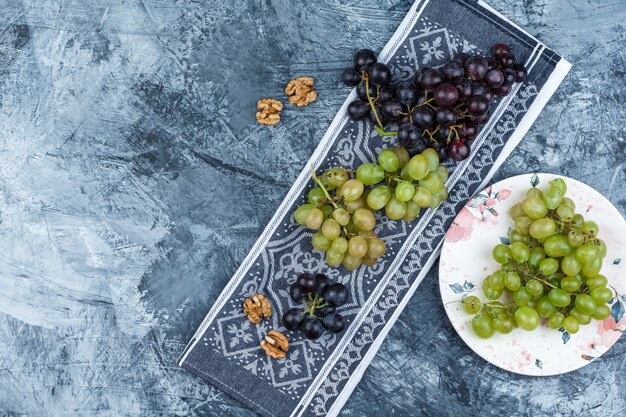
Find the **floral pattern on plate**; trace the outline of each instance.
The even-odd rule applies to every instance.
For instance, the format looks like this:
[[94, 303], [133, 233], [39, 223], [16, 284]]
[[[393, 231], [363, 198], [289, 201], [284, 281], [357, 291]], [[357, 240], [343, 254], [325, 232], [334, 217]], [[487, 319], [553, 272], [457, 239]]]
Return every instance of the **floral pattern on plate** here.
[[[458, 214], [447, 233], [442, 249], [439, 271], [440, 289], [445, 309], [455, 329], [472, 350], [489, 362], [503, 369], [520, 374], [542, 376], [561, 374], [580, 368], [599, 358], [616, 342], [626, 329], [626, 281], [622, 277], [626, 275], [625, 264], [621, 260], [626, 254], [626, 223], [616, 208], [599, 193], [583, 183], [561, 176], [550, 174], [528, 174], [509, 178], [486, 188], [471, 199]], [[611, 316], [602, 321], [594, 321], [586, 326], [582, 326], [578, 333], [571, 335], [563, 330], [557, 331], [547, 328], [544, 320], [537, 330], [528, 333], [519, 328], [507, 335], [497, 334], [486, 340], [478, 338], [471, 329], [472, 316], [464, 312], [459, 301], [471, 294], [486, 300], [480, 289], [483, 278], [496, 270], [498, 266], [491, 256], [491, 250], [498, 243], [508, 244], [508, 229], [514, 225], [507, 212], [514, 204], [521, 202], [530, 186], [543, 189], [549, 181], [558, 177], [564, 178], [568, 187], [567, 195], [576, 203], [576, 211], [583, 214], [585, 218], [596, 221], [600, 227], [599, 237], [606, 241], [608, 250], [603, 262], [601, 273], [607, 277], [614, 296], [609, 302]]]

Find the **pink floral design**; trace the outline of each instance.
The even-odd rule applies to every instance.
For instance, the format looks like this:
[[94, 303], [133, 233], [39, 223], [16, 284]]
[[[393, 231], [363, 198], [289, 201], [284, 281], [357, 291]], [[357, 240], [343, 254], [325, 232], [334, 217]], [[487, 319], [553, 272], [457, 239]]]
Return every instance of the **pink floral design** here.
[[473, 229], [472, 225], [475, 218], [467, 207], [463, 207], [453, 222], [446, 236], [446, 241], [451, 242], [457, 242], [463, 240], [468, 240], [470, 237]]

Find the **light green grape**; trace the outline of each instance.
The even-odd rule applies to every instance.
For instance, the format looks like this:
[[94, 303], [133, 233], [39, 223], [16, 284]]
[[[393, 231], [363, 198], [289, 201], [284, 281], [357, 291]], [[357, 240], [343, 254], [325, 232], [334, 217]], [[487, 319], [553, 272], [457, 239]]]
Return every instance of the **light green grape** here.
[[595, 236], [597, 235], [599, 231], [599, 227], [597, 223], [593, 221], [585, 221], [580, 230], [585, 233], [590, 233], [594, 235]]
[[323, 173], [321, 178], [322, 182], [326, 182], [328, 184], [327, 189], [331, 190], [342, 186], [345, 182], [349, 180], [349, 176], [346, 170], [342, 168], [333, 168], [328, 170]]
[[472, 320], [472, 328], [476, 335], [480, 337], [485, 339], [489, 338], [493, 335], [495, 330], [493, 322], [491, 318], [484, 314], [476, 314]]
[[395, 196], [391, 196], [391, 197], [385, 206], [385, 213], [389, 219], [394, 220], [398, 220], [403, 218], [406, 212], [406, 204], [403, 202], [398, 200]]
[[321, 188], [317, 187], [312, 187], [307, 194], [307, 199], [308, 203], [313, 204], [311, 205], [317, 206], [321, 203], [319, 202], [322, 201], [326, 199], [325, 193], [324, 192]]
[[352, 220], [356, 227], [361, 231], [367, 231], [372, 230], [375, 226], [375, 218], [373, 213], [369, 210], [365, 208], [357, 208], [352, 216]]
[[511, 332], [516, 326], [515, 320], [512, 316], [505, 314], [500, 314], [493, 320], [494, 330], [502, 334], [507, 334]]
[[[530, 225], [529, 230], [530, 235], [535, 239], [542, 240], [550, 236], [555, 233], [557, 229], [556, 224], [552, 219], [548, 218], [543, 218], [532, 221]], [[517, 220], [516, 223], [517, 226]]]
[[543, 292], [544, 288], [542, 283], [535, 279], [530, 279], [526, 284], [526, 291], [532, 296], [540, 296]]
[[582, 267], [580, 263], [574, 255], [573, 253], [562, 258], [561, 265], [561, 269], [563, 273], [570, 276], [574, 276], [580, 272]]
[[489, 277], [489, 287], [494, 289], [498, 291], [503, 289], [505, 286], [505, 282], [506, 274], [503, 270], [499, 270], [495, 272]]
[[561, 328], [563, 324], [565, 317], [561, 312], [556, 312], [551, 315], [550, 316], [548, 320], [548, 327], [555, 330]]
[[330, 248], [326, 253], [326, 255], [325, 260], [328, 265], [332, 267], [336, 267], [340, 265], [343, 260], [344, 254], [343, 252], [339, 252]]
[[528, 261], [530, 265], [537, 267], [546, 257], [545, 253], [542, 247], [531, 247], [530, 250], [529, 257]]
[[581, 269], [582, 273], [586, 276], [589, 277], [597, 275], [600, 271], [602, 266], [602, 261], [600, 257], [598, 256], [591, 262], [583, 265]]
[[316, 232], [312, 237], [312, 246], [316, 249], [322, 251], [327, 251], [330, 247], [332, 242], [321, 233], [323, 232]]
[[477, 296], [468, 296], [462, 300], [462, 303], [464, 311], [469, 314], [475, 314], [479, 312], [481, 308], [482, 304], [480, 300]]
[[554, 188], [560, 191], [560, 192], [563, 197], [566, 193], [567, 191], [567, 186], [564, 180], [560, 178], [555, 178], [549, 182], [551, 188]]
[[514, 292], [513, 297], [515, 303], [519, 306], [526, 306], [531, 300], [531, 296], [527, 291], [525, 287], [526, 286], [521, 286], [518, 290]]
[[392, 195], [391, 189], [385, 185], [380, 185], [372, 189], [367, 198], [367, 205], [374, 210], [379, 210], [383, 208], [388, 202]]
[[537, 312], [541, 318], [549, 318], [554, 312], [555, 314], [556, 307], [552, 304], [547, 296], [543, 296], [537, 301], [536, 308]]
[[529, 249], [527, 245], [521, 242], [515, 242], [510, 246], [511, 254], [512, 258], [519, 263], [525, 262], [528, 260], [530, 253]]
[[383, 170], [389, 172], [395, 172], [401, 168], [401, 164], [400, 160], [397, 155], [393, 150], [389, 149], [384, 149], [378, 156], [378, 163]]
[[510, 250], [508, 246], [504, 244], [499, 244], [494, 247], [492, 251], [492, 255], [495, 261], [501, 264], [505, 263], [511, 258], [511, 254]]
[[520, 289], [521, 285], [521, 279], [518, 273], [516, 272], [508, 272], [506, 275], [504, 282], [506, 287], [507, 288], [512, 291], [517, 291]]
[[[380, 182], [384, 179], [384, 170], [380, 165], [372, 163], [366, 163], [358, 166], [356, 173], [356, 177], [362, 184], [370, 186], [376, 184]], [[393, 155], [393, 157], [397, 159], [395, 155], [392, 151], [388, 151]]]
[[357, 258], [350, 255], [350, 254], [346, 253], [343, 258], [343, 262], [342, 263], [345, 268], [349, 271], [352, 271], [358, 268], [361, 264], [362, 263], [361, 258]]
[[340, 226], [335, 220], [331, 219], [327, 219], [322, 223], [321, 231], [324, 237], [331, 241], [337, 238], [341, 234]]
[[306, 225], [308, 228], [316, 230], [320, 228], [321, 225], [324, 220], [324, 213], [318, 208], [313, 207], [309, 210], [307, 214], [306, 221]]
[[545, 216], [547, 212], [547, 208], [545, 203], [540, 196], [529, 196], [524, 199], [522, 203], [523, 210], [529, 218], [534, 220], [539, 219]]
[[573, 293], [579, 290], [580, 286], [580, 282], [578, 280], [575, 276], [567, 276], [562, 279], [560, 284], [562, 289], [569, 293]]
[[400, 201], [406, 202], [412, 199], [415, 191], [415, 187], [411, 182], [407, 181], [401, 181], [397, 186], [395, 190], [395, 197]]
[[597, 287], [590, 290], [590, 295], [597, 304], [604, 304], [610, 301], [613, 297], [613, 292], [609, 288], [605, 287]]
[[333, 211], [332, 217], [339, 225], [344, 226], [348, 224], [350, 220], [350, 214], [346, 209], [342, 208], [339, 208]]
[[591, 315], [592, 318], [596, 320], [603, 320], [607, 318], [611, 315], [611, 310], [609, 306], [605, 304], [600, 304], [597, 308], [595, 312]]
[[430, 173], [420, 180], [419, 181], [419, 187], [424, 188], [434, 194], [438, 192], [444, 188], [444, 184], [440, 177], [433, 173]]
[[568, 333], [573, 334], [577, 333], [579, 329], [579, 324], [578, 320], [574, 317], [573, 316], [569, 316], [564, 318], [563, 327]]
[[435, 171], [434, 172], [435, 174], [441, 178], [444, 183], [448, 178], [449, 172], [448, 174], [448, 169], [447, 167], [443, 165], [439, 165]]
[[434, 172], [437, 168], [439, 165], [440, 160], [437, 151], [431, 148], [426, 148], [422, 153], [422, 155], [426, 157], [428, 159], [429, 163], [429, 168], [428, 168], [430, 172]]
[[429, 205], [430, 208], [437, 208], [443, 201], [447, 199], [448, 195], [448, 192], [446, 188], [442, 188], [441, 190], [433, 194], [432, 197], [431, 203]]
[[417, 187], [413, 196], [412, 201], [419, 205], [419, 206], [423, 208], [427, 207], [431, 204], [433, 197], [431, 192], [424, 188]]
[[556, 211], [560, 218], [564, 220], [568, 220], [572, 219], [575, 213], [574, 209], [568, 205], [567, 205], [562, 202], [557, 208]]
[[584, 243], [585, 239], [583, 233], [578, 230], [570, 230], [567, 235], [567, 239], [568, 243], [571, 247], [576, 248], [580, 247]]
[[545, 276], [550, 276], [555, 273], [558, 269], [559, 268], [559, 264], [557, 260], [552, 258], [546, 258], [540, 262], [539, 267], [540, 272]]
[[575, 259], [582, 264], [589, 264], [599, 256], [599, 248], [594, 242], [588, 242], [578, 247], [575, 251]]
[[572, 251], [572, 247], [568, 243], [567, 237], [565, 235], [558, 233], [560, 234], [555, 234], [545, 239], [544, 244], [544, 250], [547, 256], [554, 258], [562, 257], [569, 255]]
[[522, 234], [529, 234], [529, 230], [530, 226], [533, 222], [533, 220], [526, 216], [519, 216], [515, 221], [515, 230]]
[[521, 216], [525, 216], [525, 211], [524, 213], [523, 207], [521, 203], [515, 203], [517, 204], [513, 205], [509, 211], [509, 214], [513, 220], [515, 220], [519, 217]]
[[408, 152], [405, 148], [400, 147], [398, 148], [394, 148], [393, 151], [396, 155], [400, 163], [400, 166], [403, 167], [407, 164], [410, 159], [410, 156]]
[[570, 296], [567, 292], [562, 289], [558, 288], [553, 288], [548, 295], [550, 302], [557, 307], [564, 307], [568, 306], [571, 300]]
[[420, 212], [420, 208], [415, 202], [411, 201], [408, 201], [405, 203], [406, 207], [405, 215], [403, 216], [403, 220], [409, 222], [413, 221], [414, 220], [418, 217]]
[[561, 202], [563, 195], [559, 189], [555, 187], [549, 187], [543, 194], [543, 199], [548, 209], [556, 209]]
[[429, 171], [429, 162], [428, 158], [421, 154], [417, 154], [411, 158], [406, 166], [408, 174], [415, 180], [420, 180], [424, 178], [428, 175]]
[[343, 237], [338, 237], [338, 238], [332, 241], [331, 247], [329, 251], [331, 250], [343, 255], [346, 252], [348, 248], [348, 240]]
[[519, 327], [527, 331], [535, 330], [539, 324], [540, 319], [539, 315], [536, 310], [528, 306], [522, 306], [516, 310], [515, 315], [515, 319]]
[[360, 197], [363, 193], [364, 189], [364, 184], [360, 180], [356, 179], [352, 179], [347, 181], [342, 185], [341, 190], [341, 194], [346, 201], [353, 201]]
[[368, 245], [366, 239], [361, 236], [356, 235], [350, 238], [348, 242], [348, 252], [351, 256], [356, 258], [360, 258], [364, 257], [367, 253]]
[[315, 207], [313, 204], [308, 204], [308, 203], [300, 206], [295, 210], [294, 215], [294, 219], [298, 224], [302, 225], [306, 225], [306, 220], [308, 216], [309, 210]]
[[607, 278], [603, 275], [597, 275], [590, 277], [585, 280], [586, 285], [591, 289], [606, 287], [608, 283], [608, 282]]
[[576, 307], [575, 307], [570, 311], [569, 315], [577, 319], [578, 323], [582, 325], [586, 325], [590, 323], [591, 321], [591, 315], [583, 313]]

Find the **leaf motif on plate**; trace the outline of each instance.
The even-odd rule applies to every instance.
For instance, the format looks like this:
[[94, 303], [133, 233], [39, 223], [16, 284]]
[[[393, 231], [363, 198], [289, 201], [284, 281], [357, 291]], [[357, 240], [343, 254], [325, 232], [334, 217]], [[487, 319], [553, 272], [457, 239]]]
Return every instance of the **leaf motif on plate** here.
[[472, 199], [469, 205], [470, 207], [475, 208], [482, 204], [486, 201], [488, 197], [486, 195], [482, 194], [478, 194], [475, 198]]
[[466, 280], [463, 285], [463, 288], [464, 290], [469, 292], [474, 290], [475, 286], [470, 282]]
[[535, 362], [535, 366], [539, 368], [539, 369], [543, 369], [543, 364], [541, 360], [540, 359], [536, 359]]
[[614, 319], [616, 323], [618, 323], [624, 315], [625, 311], [624, 305], [621, 301], [616, 301], [613, 305], [611, 309], [611, 315]]
[[621, 258], [616, 258], [618, 259], [613, 260], [613, 264], [615, 265], [619, 265], [621, 261]]
[[535, 172], [531, 177], [530, 184], [532, 187], [536, 187], [539, 183], [540, 182], [539, 178]]
[[499, 239], [501, 243], [506, 245], [510, 245], [510, 241], [508, 237], [504, 237], [502, 236], [500, 237], [499, 238]]
[[454, 284], [449, 284], [449, 287], [457, 294], [461, 294], [465, 292], [463, 288], [460, 284], [456, 283]]
[[570, 335], [566, 330], [565, 332], [564, 328], [561, 328], [558, 330], [562, 332], [562, 340], [565, 345], [570, 339]]

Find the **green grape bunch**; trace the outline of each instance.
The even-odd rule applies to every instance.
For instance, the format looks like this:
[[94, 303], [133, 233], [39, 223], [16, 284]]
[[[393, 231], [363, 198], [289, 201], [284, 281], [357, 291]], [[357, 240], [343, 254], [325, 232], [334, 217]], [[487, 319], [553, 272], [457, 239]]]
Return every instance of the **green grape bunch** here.
[[[489, 338], [496, 332], [507, 334], [517, 327], [530, 332], [539, 326], [541, 319], [545, 319], [549, 328], [575, 334], [581, 326], [589, 324], [592, 320], [602, 320], [610, 316], [610, 309], [607, 304], [614, 295], [607, 285], [607, 278], [599, 273], [607, 250], [605, 242], [598, 237], [599, 227], [596, 223], [575, 212], [575, 203], [566, 196], [567, 186], [562, 178], [551, 180], [548, 188], [543, 191], [533, 187], [529, 189], [523, 201], [513, 206], [509, 212], [514, 224], [508, 235], [510, 244], [497, 244], [492, 251], [493, 258], [501, 267], [482, 281], [482, 291], [489, 301], [483, 303], [477, 296], [468, 296], [462, 300], [463, 308], [467, 313], [475, 315], [472, 321], [472, 329], [480, 338]], [[512, 302], [505, 304], [498, 300], [503, 296]]]
[[312, 244], [315, 249], [324, 252], [327, 265], [334, 267], [342, 265], [349, 270], [353, 270], [364, 264], [371, 267], [386, 253], [386, 243], [373, 232], [376, 225], [375, 212], [382, 211], [391, 220], [413, 221], [418, 217], [422, 208], [436, 208], [447, 198], [448, 192], [444, 185], [448, 175], [448, 169], [439, 163], [439, 156], [434, 149], [426, 149], [421, 153], [411, 157], [405, 148], [383, 149], [378, 155], [377, 163], [366, 163], [359, 166], [354, 172], [338, 167], [324, 171], [319, 177], [312, 169], [311, 176], [316, 185], [307, 192], [307, 203], [300, 206], [294, 211], [294, 220], [299, 224], [316, 231], [312, 237]]

